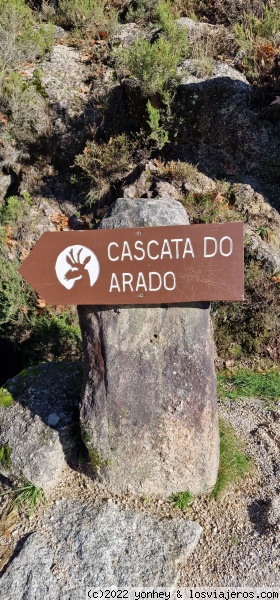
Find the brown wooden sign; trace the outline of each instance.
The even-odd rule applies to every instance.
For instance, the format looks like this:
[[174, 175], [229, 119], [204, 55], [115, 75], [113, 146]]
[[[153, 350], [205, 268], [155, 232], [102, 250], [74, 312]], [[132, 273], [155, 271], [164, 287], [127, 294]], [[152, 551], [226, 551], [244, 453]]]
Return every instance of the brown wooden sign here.
[[43, 234], [18, 271], [46, 302], [53, 304], [124, 305], [172, 303], [217, 300], [243, 300], [243, 222], [205, 225], [190, 225], [64, 232]]

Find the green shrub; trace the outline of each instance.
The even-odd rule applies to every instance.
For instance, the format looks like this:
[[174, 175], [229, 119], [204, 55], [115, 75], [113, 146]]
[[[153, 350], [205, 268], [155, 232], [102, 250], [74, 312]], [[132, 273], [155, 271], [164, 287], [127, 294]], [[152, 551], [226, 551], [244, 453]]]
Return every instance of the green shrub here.
[[87, 35], [94, 37], [103, 37], [105, 33], [108, 38], [112, 37], [116, 31], [118, 19], [116, 10], [104, 0], [60, 0], [57, 13], [59, 21], [58, 22], [70, 28], [75, 29], [77, 34], [80, 31]]
[[38, 488], [31, 482], [22, 476], [23, 484], [9, 492], [5, 492], [0, 495], [12, 495], [14, 499], [13, 500], [10, 506], [12, 511], [16, 506], [20, 507], [23, 505], [27, 505], [29, 508], [29, 516], [31, 516], [35, 509], [37, 505], [46, 502], [45, 494], [42, 488]]
[[178, 65], [182, 59], [187, 57], [189, 52], [186, 33], [182, 28], [178, 26], [172, 13], [170, 3], [164, 0], [160, 0], [155, 7], [154, 14], [162, 31], [162, 35], [153, 43], [141, 37], [137, 38], [131, 47], [122, 49], [118, 54], [118, 58], [121, 66], [128, 68], [132, 76], [138, 79], [140, 83], [143, 95], [147, 97], [157, 94], [163, 95], [166, 90], [172, 87], [172, 80], [178, 80], [177, 69]]
[[36, 364], [47, 361], [70, 360], [82, 359], [82, 347], [81, 334], [76, 313], [67, 308], [60, 314], [56, 314], [47, 309], [42, 315], [34, 315], [29, 325], [25, 340], [22, 344], [22, 355], [23, 361], [26, 366]]
[[19, 261], [15, 259], [11, 261], [8, 256], [6, 251], [0, 247], [0, 268], [1, 272], [0, 287], [0, 333], [4, 335], [14, 329], [14, 327], [23, 325], [24, 322], [30, 318], [30, 313], [34, 312], [34, 306], [36, 302], [36, 297], [35, 293], [21, 278], [17, 270], [19, 267]]
[[9, 467], [11, 463], [11, 453], [12, 451], [8, 444], [6, 444], [1, 447], [0, 448], [0, 461], [1, 465], [5, 468]]
[[193, 494], [189, 491], [183, 491], [185, 492], [174, 493], [170, 498], [175, 508], [177, 508], [181, 510], [188, 508], [191, 503], [193, 499]]
[[33, 84], [26, 82], [20, 74], [14, 71], [2, 72], [2, 78], [0, 75], [0, 99], [2, 106], [2, 111], [8, 115], [8, 132], [9, 136], [21, 144], [25, 145], [35, 141], [38, 137], [46, 132], [48, 127], [48, 120], [45, 100]]
[[32, 11], [23, 0], [0, 0], [0, 64], [4, 70], [14, 68], [24, 60], [33, 61], [51, 49], [54, 41], [54, 29], [52, 24], [44, 25], [36, 24]]
[[260, 36], [264, 38], [272, 41], [276, 33], [280, 31], [280, 3], [278, 2], [276, 6], [268, 5], [264, 5], [262, 16], [258, 18], [252, 14], [248, 17], [250, 21], [251, 27], [253, 32], [256, 36]]
[[32, 205], [32, 198], [29, 193], [24, 192], [21, 199], [19, 196], [10, 196], [6, 201], [0, 208], [0, 224], [3, 226], [10, 226], [14, 234], [17, 232], [18, 228], [22, 227], [23, 221], [29, 220], [30, 208]]
[[83, 154], [76, 156], [75, 164], [80, 167], [91, 183], [91, 190], [89, 196], [90, 203], [100, 200], [105, 193], [109, 190], [111, 184], [115, 183], [121, 175], [128, 170], [131, 157], [131, 149], [129, 141], [126, 135], [122, 134], [109, 139], [108, 143], [102, 142], [98, 144], [96, 141], [89, 142], [84, 150]]
[[177, 80], [177, 67], [182, 57], [182, 52], [178, 43], [175, 47], [168, 39], [161, 37], [153, 44], [142, 38], [138, 38], [130, 48], [126, 48], [122, 50], [118, 57], [121, 65], [129, 69], [133, 77], [137, 78], [140, 84], [143, 95], [147, 97], [153, 96], [157, 93], [162, 94], [166, 88], [168, 88], [172, 79]]
[[14, 401], [14, 400], [10, 392], [5, 388], [1, 387], [0, 390], [0, 407], [4, 407], [2, 406], [9, 408], [12, 404]]
[[279, 344], [280, 332], [280, 318], [279, 285], [273, 282], [265, 273], [260, 265], [251, 261], [245, 263], [245, 300], [241, 302], [212, 302], [212, 317], [214, 328], [214, 337], [218, 356], [225, 361], [230, 359], [238, 360], [239, 365], [255, 367], [265, 365], [280, 364], [280, 348]]
[[169, 140], [169, 136], [168, 132], [160, 122], [161, 118], [160, 111], [152, 106], [149, 100], [147, 104], [148, 118], [147, 123], [150, 128], [150, 132], [148, 136], [149, 140], [151, 140], [155, 148], [161, 150], [166, 144]]
[[125, 18], [126, 22], [150, 23], [154, 20], [154, 14], [156, 5], [158, 0], [138, 0], [129, 6]]
[[252, 465], [252, 461], [244, 452], [242, 443], [237, 437], [234, 430], [227, 422], [220, 418], [219, 424], [220, 432], [220, 462], [217, 481], [212, 492], [212, 497], [216, 498], [227, 489], [227, 487], [235, 483], [247, 474], [251, 469]]

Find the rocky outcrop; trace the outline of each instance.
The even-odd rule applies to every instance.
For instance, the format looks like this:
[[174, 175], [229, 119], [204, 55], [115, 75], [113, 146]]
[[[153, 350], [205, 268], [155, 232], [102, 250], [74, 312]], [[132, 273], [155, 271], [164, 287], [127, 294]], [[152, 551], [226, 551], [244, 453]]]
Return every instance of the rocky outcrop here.
[[245, 174], [266, 181], [280, 182], [280, 125], [279, 121], [271, 124], [250, 107], [252, 88], [241, 73], [224, 63], [213, 61], [211, 65], [211, 73], [203, 74], [200, 63], [194, 59], [190, 59], [183, 62], [180, 67], [182, 79], [177, 91], [175, 106], [178, 123], [177, 147], [181, 157], [199, 165], [201, 169], [215, 176], [233, 176], [241, 178]]
[[[195, 493], [208, 492], [215, 483], [218, 467], [219, 441], [216, 402], [216, 389], [213, 356], [213, 345], [208, 302], [188, 305], [149, 307], [145, 306], [137, 307], [96, 308], [89, 306], [78, 307], [85, 352], [85, 385], [82, 397], [80, 418], [85, 442], [89, 450], [93, 466], [99, 478], [108, 482], [113, 489], [168, 496], [173, 493], [188, 489]], [[102, 223], [102, 228], [187, 224], [188, 219], [184, 209], [178, 202], [164, 199], [148, 200], [135, 200], [119, 199]]]
[[32, 533], [25, 542], [20, 552], [9, 565], [1, 580], [1, 590], [3, 597], [8, 598], [15, 596], [23, 598], [46, 597], [50, 600], [67, 597], [68, 600], [79, 600], [86, 592], [86, 588], [120, 586], [152, 586], [161, 587], [174, 585], [178, 576], [179, 562], [185, 561], [197, 545], [202, 529], [195, 523], [177, 519], [171, 520], [154, 517], [144, 513], [119, 508], [111, 501], [101, 505], [94, 503], [58, 501], [47, 513], [44, 520], [44, 533], [40, 532]]
[[272, 275], [280, 272], [280, 219], [279, 212], [273, 208], [265, 198], [260, 194], [254, 191], [250, 185], [238, 184], [233, 186], [231, 202], [236, 210], [243, 216], [245, 223], [245, 253], [255, 260], [261, 262], [266, 272], [270, 275]]
[[48, 363], [24, 370], [17, 376], [6, 383], [9, 400], [0, 401], [0, 446], [3, 450], [3, 460], [0, 460], [0, 472], [8, 478], [19, 477], [23, 476], [37, 487], [49, 492], [61, 478], [67, 462], [71, 462], [76, 451], [78, 428], [78, 407], [81, 384], [82, 370], [80, 363], [64, 363]]
[[89, 87], [86, 82], [89, 75], [88, 70], [81, 60], [80, 53], [73, 48], [61, 44], [54, 46], [49, 59], [44, 61], [41, 66], [41, 85], [52, 109], [54, 118], [52, 140], [52, 151], [60, 164], [66, 164], [71, 160], [73, 161], [75, 155], [83, 149], [85, 141], [86, 127], [86, 117], [84, 113], [88, 102]]

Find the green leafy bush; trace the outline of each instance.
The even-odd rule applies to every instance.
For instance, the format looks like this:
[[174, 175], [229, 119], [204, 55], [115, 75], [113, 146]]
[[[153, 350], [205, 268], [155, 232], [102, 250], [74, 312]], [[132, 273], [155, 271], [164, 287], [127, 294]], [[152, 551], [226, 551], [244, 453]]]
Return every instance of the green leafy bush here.
[[164, 92], [172, 88], [172, 80], [178, 80], [177, 68], [181, 60], [187, 57], [189, 51], [186, 32], [177, 23], [171, 11], [171, 4], [165, 0], [160, 0], [156, 5], [154, 11], [154, 16], [158, 23], [161, 29], [161, 36], [153, 43], [141, 37], [137, 38], [132, 46], [121, 50], [118, 54], [118, 59], [121, 66], [128, 68], [132, 76], [138, 79], [144, 96], [149, 97], [158, 94], [164, 96]]
[[7, 445], [9, 444], [6, 444], [1, 447], [0, 448], [0, 462], [3, 467], [6, 468], [11, 464], [11, 448]]
[[54, 41], [54, 29], [52, 24], [47, 24], [41, 25], [36, 22], [32, 11], [23, 0], [0, 0], [0, 64], [3, 70], [14, 68], [21, 62], [25, 60], [29, 61], [33, 61], [37, 58], [42, 56], [51, 49]]
[[161, 150], [169, 140], [169, 136], [168, 132], [160, 122], [161, 118], [160, 111], [152, 106], [149, 100], [147, 104], [148, 118], [147, 122], [150, 128], [149, 140], [151, 140], [153, 144], [157, 149]]
[[104, 37], [104, 33], [109, 39], [116, 31], [118, 19], [116, 10], [104, 0], [60, 0], [57, 15], [60, 23], [67, 27], [71, 28], [77, 31], [81, 30], [84, 34], [96, 37]]
[[214, 337], [218, 356], [225, 361], [230, 359], [237, 360], [239, 365], [255, 367], [265, 365], [280, 365], [280, 317], [279, 284], [273, 282], [265, 273], [259, 264], [250, 261], [245, 264], [245, 300], [241, 302], [212, 302], [212, 317], [214, 328]]
[[133, 77], [137, 78], [140, 84], [143, 95], [147, 97], [151, 97], [157, 93], [162, 94], [169, 85], [172, 79], [177, 79], [177, 67], [182, 57], [181, 47], [178, 44], [174, 47], [172, 43], [168, 40], [161, 37], [153, 44], [142, 38], [137, 38], [133, 45], [129, 48], [123, 49], [119, 55], [119, 61], [121, 65], [129, 69]]
[[217, 481], [212, 492], [212, 497], [216, 498], [227, 489], [227, 487], [234, 484], [248, 473], [252, 467], [252, 461], [244, 452], [242, 443], [237, 437], [234, 430], [227, 422], [220, 418], [219, 424], [220, 430], [220, 462]]
[[66, 360], [72, 360], [81, 359], [82, 355], [82, 347], [81, 334], [76, 313], [69, 308], [66, 308], [61, 314], [55, 314], [50, 309], [39, 315], [35, 315], [29, 324], [28, 332], [25, 340], [22, 344], [22, 358], [25, 366], [32, 365], [47, 361]]
[[37, 91], [35, 85], [26, 82], [20, 74], [14, 71], [11, 71], [0, 74], [0, 100], [2, 107], [2, 111], [8, 115], [8, 135], [23, 145], [28, 144], [35, 141], [38, 137], [46, 132], [49, 125], [45, 101], [41, 94]]
[[131, 150], [129, 141], [126, 135], [122, 134], [109, 139], [108, 143], [104, 142], [98, 143], [95, 141], [88, 142], [84, 152], [76, 157], [75, 164], [80, 167], [91, 183], [91, 190], [89, 196], [90, 202], [95, 202], [101, 199], [104, 194], [109, 190], [111, 184], [117, 181], [120, 176], [128, 170], [131, 157]]
[[249, 15], [250, 22], [252, 31], [256, 36], [260, 36], [264, 38], [272, 41], [276, 33], [280, 31], [280, 2], [277, 2], [276, 5], [264, 5], [262, 14], [259, 18], [253, 15]]
[[181, 510], [188, 508], [191, 503], [193, 499], [193, 494], [189, 491], [183, 491], [185, 492], [174, 493], [170, 498], [175, 508], [177, 508]]

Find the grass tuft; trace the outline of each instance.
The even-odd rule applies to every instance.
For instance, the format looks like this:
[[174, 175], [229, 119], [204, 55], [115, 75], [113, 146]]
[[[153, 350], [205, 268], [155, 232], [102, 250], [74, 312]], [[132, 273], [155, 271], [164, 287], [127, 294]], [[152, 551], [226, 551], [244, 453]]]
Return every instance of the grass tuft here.
[[171, 501], [172, 502], [174, 507], [178, 509], [183, 510], [189, 507], [193, 498], [193, 494], [189, 491], [182, 491], [184, 492], [175, 493], [170, 497]]
[[20, 507], [23, 505], [29, 505], [29, 517], [33, 514], [34, 510], [38, 504], [45, 503], [46, 499], [45, 494], [43, 488], [37, 488], [34, 484], [24, 477], [23, 478], [23, 485], [9, 492], [5, 492], [0, 495], [6, 495], [10, 494], [13, 496], [13, 500], [11, 504], [11, 510], [13, 510], [16, 506]]
[[0, 407], [10, 407], [14, 400], [10, 392], [5, 388], [1, 387], [0, 390]]
[[212, 498], [216, 498], [230, 485], [235, 483], [251, 470], [252, 464], [252, 460], [248, 457], [244, 451], [242, 443], [236, 436], [234, 429], [224, 420], [220, 418], [219, 422], [220, 432], [220, 462], [217, 480], [211, 495]]
[[239, 397], [256, 397], [269, 402], [277, 402], [280, 398], [280, 372], [274, 369], [263, 372], [256, 371], [249, 369], [240, 369], [235, 372], [228, 371], [222, 372], [217, 374], [218, 384], [218, 396], [222, 399], [236, 399]]

